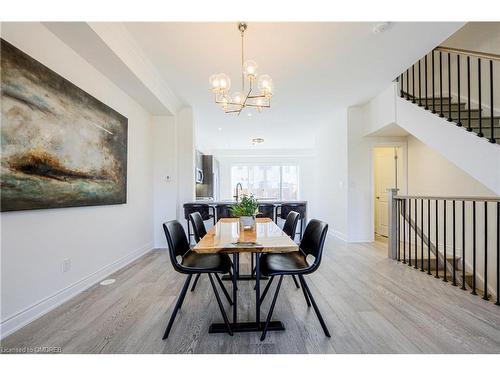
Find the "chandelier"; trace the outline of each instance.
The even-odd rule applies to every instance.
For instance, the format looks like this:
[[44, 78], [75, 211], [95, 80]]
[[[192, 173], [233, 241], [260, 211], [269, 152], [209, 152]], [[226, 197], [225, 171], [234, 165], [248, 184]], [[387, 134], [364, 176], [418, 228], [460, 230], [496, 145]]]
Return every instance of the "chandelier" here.
[[229, 76], [223, 73], [215, 74], [211, 75], [209, 79], [211, 90], [214, 93], [215, 103], [221, 106], [225, 113], [237, 113], [239, 117], [242, 110], [247, 107], [254, 107], [259, 113], [265, 108], [270, 108], [271, 96], [272, 98], [273, 85], [271, 77], [267, 74], [257, 75], [258, 64], [252, 60], [245, 61], [244, 56], [244, 33], [247, 28], [247, 24], [242, 22], [237, 25], [241, 35], [241, 90], [230, 95], [231, 81]]

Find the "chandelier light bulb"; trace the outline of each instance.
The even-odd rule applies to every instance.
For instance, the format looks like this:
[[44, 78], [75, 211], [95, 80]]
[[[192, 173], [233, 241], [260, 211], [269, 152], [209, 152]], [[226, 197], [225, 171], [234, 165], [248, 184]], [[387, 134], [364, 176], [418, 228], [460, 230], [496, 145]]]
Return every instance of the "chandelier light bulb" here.
[[272, 84], [272, 80], [270, 76], [266, 74], [259, 76], [258, 81], [258, 87], [262, 94], [266, 96], [270, 96], [272, 93], [273, 86]]
[[225, 92], [229, 91], [231, 85], [231, 81], [228, 75], [221, 73], [222, 74], [218, 74], [217, 77], [219, 85], [219, 89], [221, 92]]
[[233, 97], [232, 102], [236, 104], [241, 105], [243, 103], [244, 99], [244, 94], [242, 92], [238, 92], [233, 95]]
[[210, 76], [209, 80], [210, 86], [212, 91], [215, 92], [219, 91], [220, 85], [219, 81], [218, 76], [217, 74], [214, 74]]
[[248, 60], [244, 63], [243, 67], [243, 71], [246, 78], [247, 77], [249, 79], [255, 79], [257, 74], [257, 70], [258, 66], [256, 62], [252, 60]]

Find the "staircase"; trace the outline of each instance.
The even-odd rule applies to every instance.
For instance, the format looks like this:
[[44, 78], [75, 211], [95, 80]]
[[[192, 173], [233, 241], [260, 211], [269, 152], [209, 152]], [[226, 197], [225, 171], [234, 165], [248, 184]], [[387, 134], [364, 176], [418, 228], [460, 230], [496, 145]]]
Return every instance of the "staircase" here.
[[500, 145], [500, 116], [485, 117], [483, 110], [467, 108], [466, 103], [459, 103], [450, 97], [420, 98], [414, 96], [406, 92], [402, 91], [400, 96], [424, 109], [430, 111], [440, 117], [445, 118], [448, 122], [452, 122], [457, 126], [462, 127], [469, 132], [486, 139], [490, 140], [490, 143], [495, 143]]
[[391, 195], [389, 218], [389, 256], [401, 263], [468, 291], [500, 306], [500, 197], [436, 197]]
[[500, 61], [500, 55], [458, 49], [440, 46], [414, 64], [398, 77], [400, 96], [450, 122], [492, 143], [500, 144], [500, 125], [499, 100], [494, 98], [494, 66], [498, 69]]

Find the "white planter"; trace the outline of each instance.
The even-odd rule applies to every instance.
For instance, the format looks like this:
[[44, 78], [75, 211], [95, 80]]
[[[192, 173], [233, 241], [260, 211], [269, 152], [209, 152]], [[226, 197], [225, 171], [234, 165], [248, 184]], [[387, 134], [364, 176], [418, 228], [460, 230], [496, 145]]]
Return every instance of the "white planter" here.
[[240, 222], [240, 226], [244, 229], [253, 229], [253, 228], [255, 224], [255, 217], [253, 216], [242, 216], [239, 218]]

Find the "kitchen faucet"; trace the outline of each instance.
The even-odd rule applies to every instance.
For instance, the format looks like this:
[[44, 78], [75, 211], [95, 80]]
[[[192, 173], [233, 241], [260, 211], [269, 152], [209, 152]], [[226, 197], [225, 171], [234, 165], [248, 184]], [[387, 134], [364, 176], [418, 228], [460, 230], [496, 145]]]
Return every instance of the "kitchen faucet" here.
[[[239, 190], [243, 190], [242, 184], [239, 181], [236, 185], [235, 192], [236, 193], [234, 197], [236, 200], [237, 203], [239, 200]], [[237, 188], [239, 187], [240, 189]]]

